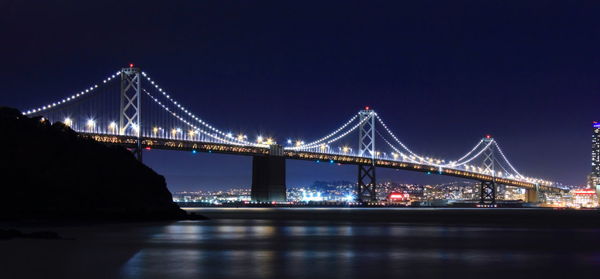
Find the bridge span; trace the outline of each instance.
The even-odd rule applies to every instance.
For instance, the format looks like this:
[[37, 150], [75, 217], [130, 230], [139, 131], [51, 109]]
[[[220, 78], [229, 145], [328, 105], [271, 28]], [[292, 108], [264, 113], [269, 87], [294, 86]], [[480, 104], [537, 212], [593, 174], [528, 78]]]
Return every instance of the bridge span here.
[[[376, 201], [376, 168], [397, 169], [450, 176], [480, 181], [480, 203], [496, 203], [498, 184], [526, 188], [528, 201], [537, 202], [541, 192], [560, 193], [566, 191], [559, 183], [524, 175], [514, 167], [496, 140], [489, 135], [479, 140], [471, 150], [457, 159], [449, 160], [418, 154], [404, 144], [373, 109], [365, 107], [332, 132], [318, 139], [309, 142], [299, 139], [290, 139], [278, 144], [274, 138], [257, 135], [254, 141], [247, 134], [218, 129], [177, 101], [153, 79], [140, 69], [132, 66], [120, 70], [86, 89], [34, 109], [28, 110], [23, 114], [34, 117], [43, 117], [52, 122], [60, 121], [79, 133], [81, 137], [90, 138], [102, 143], [123, 146], [131, 149], [136, 157], [142, 161], [143, 149], [156, 149], [220, 153], [249, 156], [253, 156], [252, 199], [258, 201], [285, 201], [285, 160], [304, 160], [357, 166], [357, 200], [363, 202]], [[347, 143], [349, 138], [353, 145], [341, 145], [342, 139]]]

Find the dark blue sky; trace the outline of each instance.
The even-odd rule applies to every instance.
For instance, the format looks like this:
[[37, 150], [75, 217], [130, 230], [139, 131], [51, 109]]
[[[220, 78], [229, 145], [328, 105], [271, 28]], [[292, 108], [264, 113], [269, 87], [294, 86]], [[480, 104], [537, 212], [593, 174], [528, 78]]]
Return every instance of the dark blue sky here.
[[[527, 175], [545, 177], [571, 184], [583, 184], [590, 169], [591, 121], [599, 119], [600, 87], [600, 1], [441, 1], [362, 1], [187, 1], [5, 1], [0, 2], [0, 55], [2, 63], [0, 79], [1, 104], [26, 109], [52, 101], [89, 85], [131, 62], [141, 67], [198, 115], [219, 127], [271, 135], [281, 140], [289, 137], [311, 139], [327, 133], [365, 105], [373, 106], [402, 139], [417, 152], [444, 157], [456, 157], [467, 151], [483, 134], [492, 133], [501, 144], [517, 168]], [[145, 157], [148, 164], [166, 176], [172, 190], [250, 185], [250, 158], [203, 154], [196, 156], [186, 153], [151, 151]], [[355, 179], [355, 167], [323, 166], [305, 162], [289, 162], [288, 184], [295, 185], [321, 179]], [[404, 172], [381, 171], [380, 179], [418, 181], [432, 179]]]

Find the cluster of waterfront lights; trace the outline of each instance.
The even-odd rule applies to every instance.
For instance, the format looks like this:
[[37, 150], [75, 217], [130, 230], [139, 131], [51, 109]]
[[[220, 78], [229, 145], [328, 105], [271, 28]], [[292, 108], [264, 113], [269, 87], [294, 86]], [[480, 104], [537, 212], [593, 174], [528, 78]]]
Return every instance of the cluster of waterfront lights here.
[[[301, 189], [302, 196], [300, 199], [301, 202], [322, 202], [327, 200], [329, 199], [324, 196], [323, 197], [323, 193], [317, 191], [317, 192], [302, 190]], [[343, 197], [343, 201], [346, 202], [351, 203], [355, 201], [356, 200], [356, 196], [351, 194], [347, 194]]]

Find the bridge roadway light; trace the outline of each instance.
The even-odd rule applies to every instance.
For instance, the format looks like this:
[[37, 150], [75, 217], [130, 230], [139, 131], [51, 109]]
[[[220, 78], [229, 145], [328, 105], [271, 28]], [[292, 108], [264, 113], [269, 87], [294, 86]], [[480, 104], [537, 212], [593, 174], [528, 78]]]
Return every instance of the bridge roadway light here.
[[262, 136], [258, 136], [257, 138], [257, 142], [260, 143], [264, 142], [263, 141], [263, 137]]
[[116, 122], [112, 121], [114, 122], [110, 122], [109, 127], [108, 125], [109, 130], [113, 132], [115, 131], [117, 126]]
[[95, 121], [93, 119], [89, 119], [86, 124], [86, 125], [89, 129], [93, 129], [95, 125]]
[[64, 123], [65, 125], [70, 127], [71, 125], [72, 127], [72, 120], [68, 117], [64, 119]]

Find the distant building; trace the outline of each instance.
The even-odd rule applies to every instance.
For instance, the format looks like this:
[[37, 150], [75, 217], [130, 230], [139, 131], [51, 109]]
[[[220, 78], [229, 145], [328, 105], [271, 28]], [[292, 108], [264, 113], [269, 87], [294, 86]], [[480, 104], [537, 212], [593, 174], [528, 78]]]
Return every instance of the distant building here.
[[588, 187], [596, 191], [597, 198], [600, 199], [600, 123], [596, 121], [593, 122], [592, 147], [592, 171], [588, 178]]
[[578, 207], [598, 207], [598, 199], [596, 191], [592, 189], [584, 189], [580, 190], [572, 190], [572, 205]]
[[595, 121], [593, 123], [592, 148], [592, 174], [595, 176], [600, 177], [600, 123]]

